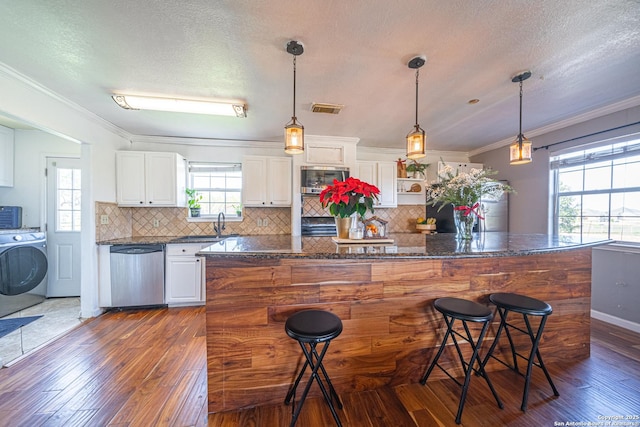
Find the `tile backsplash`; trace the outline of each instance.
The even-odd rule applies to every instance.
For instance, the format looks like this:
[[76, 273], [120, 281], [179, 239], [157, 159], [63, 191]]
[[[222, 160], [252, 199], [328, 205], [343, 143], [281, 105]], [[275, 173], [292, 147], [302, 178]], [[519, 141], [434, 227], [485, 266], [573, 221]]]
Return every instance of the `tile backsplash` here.
[[[101, 241], [127, 237], [156, 236], [210, 235], [215, 233], [213, 227], [214, 221], [187, 221], [188, 208], [153, 208], [119, 207], [116, 203], [96, 202], [96, 241]], [[291, 208], [244, 208], [243, 221], [226, 221], [225, 234], [237, 233], [243, 235], [291, 234]], [[109, 224], [101, 224], [102, 215], [107, 215]]]
[[[426, 213], [426, 209], [425, 205], [402, 205], [395, 208], [379, 208], [374, 210], [374, 215], [388, 222], [388, 232], [393, 233], [414, 232], [417, 217], [425, 217]], [[303, 197], [302, 208], [302, 216], [317, 217], [330, 216], [328, 209], [323, 208], [318, 197]], [[367, 217], [373, 216], [370, 213]]]
[[[96, 238], [97, 242], [127, 237], [157, 236], [214, 235], [213, 221], [199, 222], [187, 220], [187, 208], [154, 208], [120, 207], [116, 203], [96, 202]], [[291, 208], [244, 208], [242, 221], [227, 221], [226, 225], [225, 234], [237, 233], [241, 235], [266, 235], [291, 234]], [[405, 205], [395, 208], [376, 209], [373, 214], [389, 222], [388, 226], [391, 233], [404, 232], [415, 232], [415, 221], [417, 217], [425, 216], [425, 205]], [[108, 224], [101, 224], [102, 215], [107, 215]]]

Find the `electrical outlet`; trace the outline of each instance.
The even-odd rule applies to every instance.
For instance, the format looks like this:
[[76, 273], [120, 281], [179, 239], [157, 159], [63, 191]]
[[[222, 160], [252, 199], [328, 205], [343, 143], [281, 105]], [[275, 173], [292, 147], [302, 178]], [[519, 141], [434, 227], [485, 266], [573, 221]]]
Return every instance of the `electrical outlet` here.
[[105, 225], [109, 223], [109, 219], [108, 215], [105, 214], [100, 216], [100, 223], [103, 225]]
[[268, 218], [264, 218], [263, 221], [263, 227], [267, 227], [269, 222], [269, 219]]
[[154, 217], [153, 223], [153, 227], [157, 227], [155, 228], [159, 227], [159, 219], [155, 218]]
[[257, 225], [258, 227], [262, 227], [263, 226], [263, 222], [262, 218], [258, 218], [257, 221]]

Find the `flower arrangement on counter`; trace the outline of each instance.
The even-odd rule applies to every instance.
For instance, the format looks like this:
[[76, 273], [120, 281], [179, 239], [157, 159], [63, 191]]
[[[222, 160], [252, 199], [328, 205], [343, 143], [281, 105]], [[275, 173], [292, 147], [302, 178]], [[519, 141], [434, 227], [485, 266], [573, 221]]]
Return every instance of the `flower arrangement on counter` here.
[[380, 190], [375, 186], [362, 181], [356, 178], [350, 177], [343, 181], [334, 180], [333, 185], [327, 186], [319, 195], [321, 204], [325, 208], [329, 207], [329, 212], [335, 217], [339, 217], [344, 218], [349, 217], [355, 213], [363, 219], [367, 210], [374, 211], [373, 204], [374, 200], [377, 200]]
[[497, 181], [489, 177], [499, 173], [490, 169], [476, 169], [472, 168], [469, 172], [459, 172], [450, 166], [445, 164], [443, 171], [439, 173], [440, 177], [440, 182], [432, 182], [427, 192], [427, 203], [433, 206], [441, 202], [439, 210], [446, 205], [450, 204], [454, 205], [454, 209], [464, 211], [464, 215], [467, 216], [472, 213], [482, 219], [478, 211], [480, 198], [484, 196], [487, 197], [498, 198], [505, 192], [514, 192], [513, 188], [506, 184]]

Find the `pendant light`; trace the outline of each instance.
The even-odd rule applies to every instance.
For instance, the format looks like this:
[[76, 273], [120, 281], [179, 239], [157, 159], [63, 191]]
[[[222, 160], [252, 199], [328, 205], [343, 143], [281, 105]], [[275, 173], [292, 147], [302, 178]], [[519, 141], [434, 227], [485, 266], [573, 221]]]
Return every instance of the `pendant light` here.
[[408, 62], [408, 68], [416, 70], [416, 91], [415, 114], [415, 125], [413, 130], [406, 136], [407, 146], [407, 152], [406, 157], [410, 159], [416, 159], [426, 157], [426, 135], [424, 130], [418, 125], [418, 94], [419, 74], [419, 70], [426, 62], [425, 58], [421, 57], [415, 57]]
[[513, 83], [519, 82], [520, 90], [520, 105], [519, 128], [519, 133], [514, 142], [510, 146], [510, 165], [516, 165], [525, 164], [532, 161], [532, 143], [522, 133], [522, 113], [523, 81], [531, 77], [531, 71], [525, 71], [511, 78]]
[[297, 41], [288, 41], [286, 48], [287, 52], [293, 55], [293, 115], [290, 122], [285, 127], [285, 153], [290, 154], [299, 154], [304, 152], [304, 128], [297, 120], [295, 112], [296, 100], [296, 57], [300, 55], [304, 52], [304, 48], [302, 44]]

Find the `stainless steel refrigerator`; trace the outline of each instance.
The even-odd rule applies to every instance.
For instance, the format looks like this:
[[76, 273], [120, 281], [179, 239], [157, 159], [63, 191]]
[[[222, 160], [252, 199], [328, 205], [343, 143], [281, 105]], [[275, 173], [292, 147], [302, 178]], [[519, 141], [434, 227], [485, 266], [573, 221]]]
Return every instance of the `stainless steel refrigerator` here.
[[[508, 232], [509, 223], [508, 208], [508, 193], [502, 193], [500, 197], [495, 198], [487, 197], [483, 197], [480, 202], [481, 206], [480, 207], [484, 220], [479, 220], [479, 231], [487, 231], [485, 232], [499, 231]], [[508, 185], [508, 181], [497, 181], [501, 184]]]
[[[485, 197], [480, 200], [481, 215], [485, 218], [483, 220], [479, 220], [474, 229], [474, 231], [490, 232], [495, 231], [508, 231], [508, 193], [504, 193], [498, 198]], [[439, 204], [434, 207], [427, 205], [426, 212], [426, 218], [431, 217], [436, 218], [436, 231], [439, 233], [456, 233], [453, 217], [453, 206], [449, 203], [438, 212]], [[497, 181], [504, 185], [509, 183], [506, 181]]]

